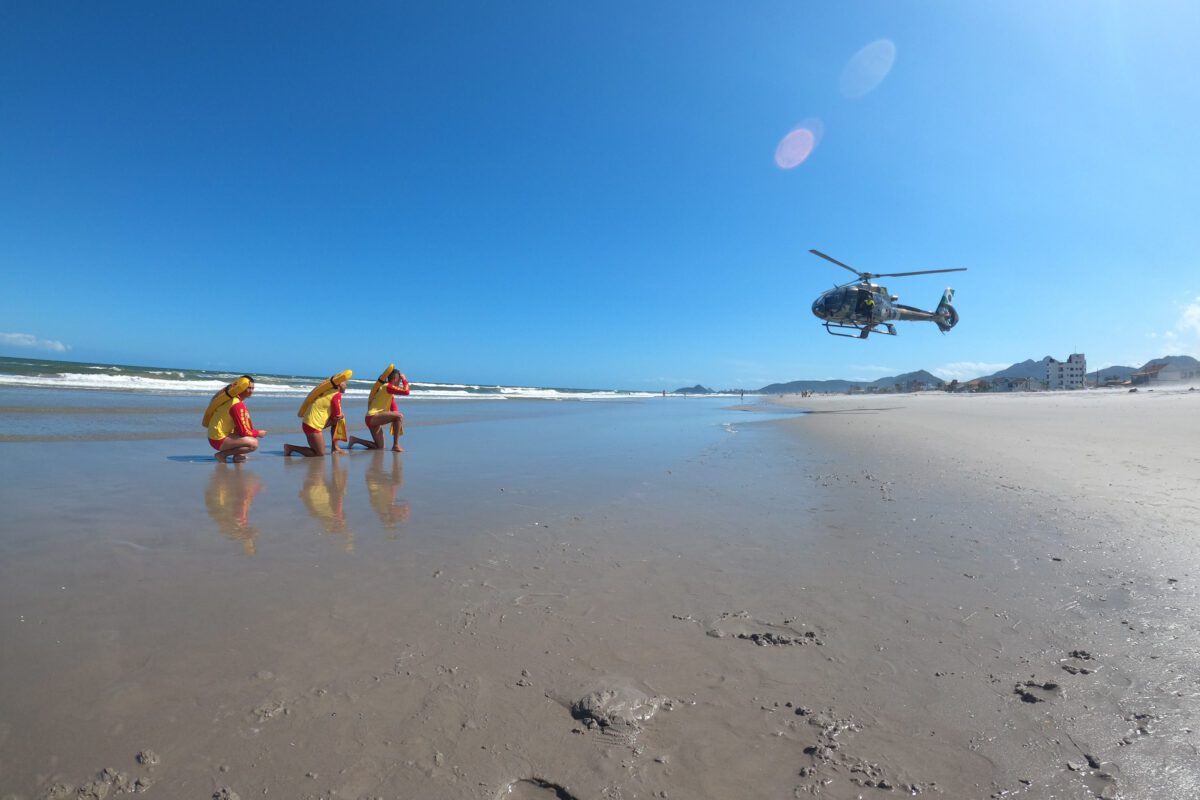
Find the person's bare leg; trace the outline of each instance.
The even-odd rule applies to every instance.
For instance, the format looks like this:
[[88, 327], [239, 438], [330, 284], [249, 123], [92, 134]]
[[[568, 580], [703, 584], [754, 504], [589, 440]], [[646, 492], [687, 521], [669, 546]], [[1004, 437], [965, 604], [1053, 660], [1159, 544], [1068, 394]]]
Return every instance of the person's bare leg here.
[[355, 444], [360, 444], [369, 449], [373, 449], [377, 447], [375, 442], [355, 436], [351, 436], [348, 444], [347, 449], [352, 449]]
[[306, 457], [322, 457], [326, 454], [322, 432], [304, 432], [309, 443], [309, 447], [287, 444], [284, 445], [284, 456], [289, 456], [294, 453]]
[[256, 437], [237, 437], [231, 436], [223, 440], [221, 449], [213, 454], [216, 460], [227, 463], [230, 458], [236, 461], [244, 461], [246, 455], [258, 449], [259, 444]]
[[[336, 437], [336, 420], [331, 418], [326, 424], [324, 430], [329, 430], [331, 437], [331, 454], [338, 455], [346, 451], [339, 447]], [[322, 448], [323, 446], [323, 430], [321, 436]], [[312, 441], [310, 434], [310, 442]]]
[[227, 463], [231, 460], [236, 461], [244, 461], [247, 454], [254, 451], [255, 448], [241, 447], [235, 447], [222, 450], [214, 454], [214, 458], [223, 463]]
[[376, 427], [371, 428], [377, 447], [382, 450], [385, 445], [384, 426], [390, 426], [393, 439], [393, 445], [391, 449], [395, 452], [403, 452], [403, 448], [400, 448], [398, 441], [399, 433], [402, 427], [403, 415], [398, 412], [385, 411], [373, 416], [372, 420], [380, 424]]

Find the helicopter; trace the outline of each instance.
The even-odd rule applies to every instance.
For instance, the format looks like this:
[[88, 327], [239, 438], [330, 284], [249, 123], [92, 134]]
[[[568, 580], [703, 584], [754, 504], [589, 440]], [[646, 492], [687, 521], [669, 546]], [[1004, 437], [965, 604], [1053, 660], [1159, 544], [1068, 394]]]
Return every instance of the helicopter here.
[[[958, 268], [882, 274], [862, 272], [813, 248], [811, 253], [856, 274], [859, 279], [835, 287], [821, 295], [812, 305], [813, 314], [823, 320], [828, 334], [850, 338], [866, 339], [872, 332], [897, 335], [892, 321], [930, 321], [935, 323], [943, 334], [953, 328], [960, 319], [952, 304], [954, 289], [946, 288], [936, 309], [932, 312], [897, 303], [898, 296], [889, 294], [887, 288], [871, 282], [877, 277], [900, 277], [927, 274], [966, 271], [966, 268]], [[855, 331], [855, 334], [841, 331]]]

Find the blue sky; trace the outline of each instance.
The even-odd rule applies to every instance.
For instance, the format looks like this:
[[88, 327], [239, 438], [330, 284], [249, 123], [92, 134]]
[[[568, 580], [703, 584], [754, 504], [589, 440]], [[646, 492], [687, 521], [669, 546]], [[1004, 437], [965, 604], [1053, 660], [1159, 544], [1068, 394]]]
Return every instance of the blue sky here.
[[[414, 380], [654, 389], [693, 384], [749, 388], [797, 378], [873, 378], [919, 368], [965, 379], [1028, 358], [1084, 351], [1091, 366], [1140, 363], [1162, 354], [1200, 354], [1200, 46], [1200, 4], [1185, 2], [966, 3], [962, 2], [546, 2], [308, 4], [8, 3], [0, 9], [0, 265], [7, 280], [0, 304], [0, 353], [168, 366], [324, 374], [347, 365], [369, 374], [394, 359]], [[848, 275], [806, 253], [813, 247], [874, 273], [965, 266], [968, 273], [891, 280], [902, 302], [931, 308], [951, 277], [962, 322], [948, 336], [920, 323], [863, 342], [827, 337], [808, 308], [819, 293]], [[800, 125], [818, 134], [806, 160], [786, 170], [776, 163], [776, 146]]]

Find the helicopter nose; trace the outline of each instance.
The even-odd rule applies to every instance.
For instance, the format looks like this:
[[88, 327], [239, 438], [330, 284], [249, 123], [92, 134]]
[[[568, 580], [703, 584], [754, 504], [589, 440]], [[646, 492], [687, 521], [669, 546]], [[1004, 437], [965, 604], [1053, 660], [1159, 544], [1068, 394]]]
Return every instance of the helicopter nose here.
[[824, 319], [823, 308], [823, 303], [824, 297], [822, 297], [813, 302], [811, 310], [814, 315], [818, 318]]

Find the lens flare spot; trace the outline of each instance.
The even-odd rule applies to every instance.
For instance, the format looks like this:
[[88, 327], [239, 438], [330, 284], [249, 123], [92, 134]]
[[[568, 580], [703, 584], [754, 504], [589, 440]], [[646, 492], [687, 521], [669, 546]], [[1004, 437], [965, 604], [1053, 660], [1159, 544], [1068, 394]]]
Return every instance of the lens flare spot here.
[[879, 39], [863, 47], [849, 60], [843, 70], [839, 83], [841, 93], [848, 98], [858, 98], [867, 94], [879, 86], [888, 75], [893, 67], [896, 55], [896, 46], [890, 39]]
[[811, 155], [816, 143], [816, 136], [813, 130], [803, 127], [798, 127], [787, 134], [779, 143], [775, 152], [775, 162], [779, 168], [787, 170], [795, 168], [801, 164]]

